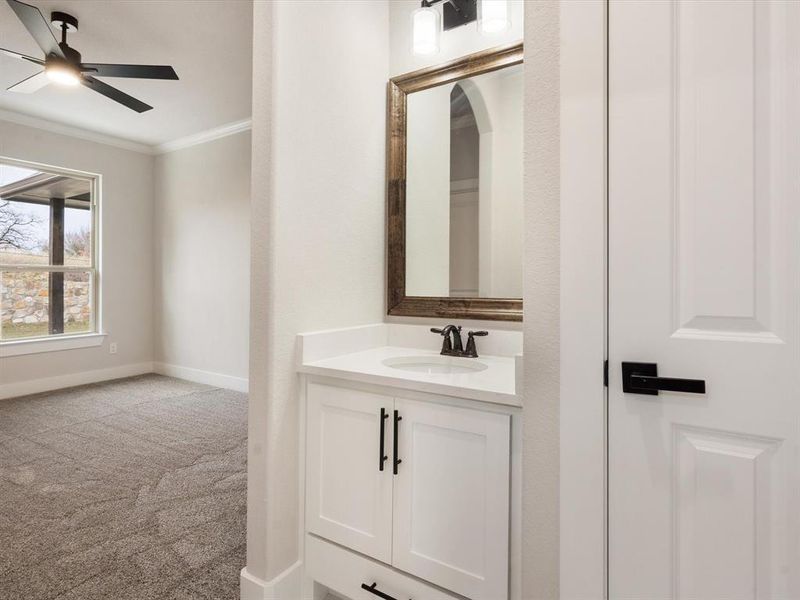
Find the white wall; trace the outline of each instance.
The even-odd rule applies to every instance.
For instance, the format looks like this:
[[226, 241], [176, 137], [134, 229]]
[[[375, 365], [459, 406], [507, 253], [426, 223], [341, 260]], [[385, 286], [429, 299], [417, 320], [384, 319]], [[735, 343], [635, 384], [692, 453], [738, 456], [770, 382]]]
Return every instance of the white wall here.
[[252, 577], [270, 581], [299, 558], [299, 420], [294, 356], [297, 332], [378, 322], [384, 315], [385, 146], [386, 85], [389, 71], [388, 32], [390, 3], [385, 0], [365, 2], [312, 0], [301, 2], [254, 2], [252, 238], [251, 260], [250, 441], [248, 460], [248, 574]]
[[155, 266], [155, 358], [161, 370], [178, 375], [202, 378], [239, 389], [245, 389], [248, 372], [249, 334], [249, 272], [251, 135], [246, 131], [157, 156], [155, 160], [155, 212], [154, 216]]
[[[522, 297], [522, 266], [524, 229], [523, 218], [523, 78], [521, 65], [472, 78], [470, 82], [477, 88], [486, 107], [490, 131], [481, 132], [480, 192], [482, 228], [481, 245], [481, 295], [493, 297]], [[465, 86], [468, 91], [473, 86]]]
[[[101, 202], [103, 329], [108, 335], [104, 344], [98, 347], [2, 358], [0, 362], [0, 385], [64, 376], [74, 377], [77, 373], [119, 368], [121, 374], [127, 366], [153, 362], [153, 240], [152, 229], [153, 207], [153, 156], [0, 120], [0, 155], [12, 158], [102, 174], [102, 193]], [[118, 354], [111, 355], [108, 350], [108, 342], [118, 343]]]
[[407, 97], [408, 129], [407, 133], [406, 202], [406, 294], [410, 296], [449, 296], [450, 280], [450, 139], [451, 122], [450, 111], [452, 85], [445, 85], [413, 94]]
[[[524, 364], [523, 457], [523, 598], [559, 599], [559, 515], [560, 333], [560, 157], [559, 0], [539, 0], [526, 4], [525, 27], [525, 46], [524, 211]], [[597, 364], [599, 378], [602, 366]]]

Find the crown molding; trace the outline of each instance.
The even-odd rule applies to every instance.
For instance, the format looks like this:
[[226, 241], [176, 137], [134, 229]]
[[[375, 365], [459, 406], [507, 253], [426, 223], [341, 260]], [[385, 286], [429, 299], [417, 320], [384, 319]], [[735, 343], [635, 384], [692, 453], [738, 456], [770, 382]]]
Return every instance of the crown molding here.
[[252, 119], [245, 119], [191, 135], [171, 141], [160, 144], [154, 147], [154, 154], [163, 154], [201, 144], [242, 132], [249, 131], [252, 127]]
[[0, 109], [0, 120], [63, 135], [149, 155], [158, 155], [201, 144], [245, 131], [249, 131], [252, 127], [252, 119], [247, 119], [227, 124], [157, 145], [150, 145], [136, 142], [80, 128], [17, 112]]
[[155, 149], [151, 146], [91, 131], [77, 127], [54, 122], [49, 120], [21, 113], [0, 109], [0, 120], [47, 131], [53, 133], [72, 137], [145, 154], [153, 154]]

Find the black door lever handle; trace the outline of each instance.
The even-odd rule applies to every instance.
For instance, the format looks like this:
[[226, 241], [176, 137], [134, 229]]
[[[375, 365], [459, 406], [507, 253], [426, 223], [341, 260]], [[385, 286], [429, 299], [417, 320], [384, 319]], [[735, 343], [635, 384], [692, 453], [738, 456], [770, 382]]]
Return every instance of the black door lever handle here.
[[650, 395], [658, 395], [660, 391], [667, 391], [702, 394], [706, 392], [705, 380], [686, 379], [666, 377], [658, 377], [657, 363], [622, 362], [622, 374], [623, 392]]

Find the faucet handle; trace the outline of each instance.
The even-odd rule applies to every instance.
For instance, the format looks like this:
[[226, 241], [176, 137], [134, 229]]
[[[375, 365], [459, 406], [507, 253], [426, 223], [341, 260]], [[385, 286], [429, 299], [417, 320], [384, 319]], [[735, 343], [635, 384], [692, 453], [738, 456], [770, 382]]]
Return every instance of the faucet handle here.
[[468, 331], [468, 340], [466, 348], [464, 352], [464, 356], [472, 358], [476, 358], [479, 356], [477, 352], [476, 345], [474, 337], [479, 336], [481, 337], [489, 335], [487, 331]]
[[444, 334], [444, 330], [441, 328], [431, 328], [430, 331], [437, 334], [442, 335]]

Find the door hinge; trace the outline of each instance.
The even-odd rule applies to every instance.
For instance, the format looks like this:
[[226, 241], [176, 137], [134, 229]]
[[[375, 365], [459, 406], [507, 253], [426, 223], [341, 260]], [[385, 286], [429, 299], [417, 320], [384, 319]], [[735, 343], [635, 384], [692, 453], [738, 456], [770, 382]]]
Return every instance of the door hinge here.
[[609, 380], [609, 368], [608, 359], [604, 360], [603, 373], [603, 385], [608, 388]]

